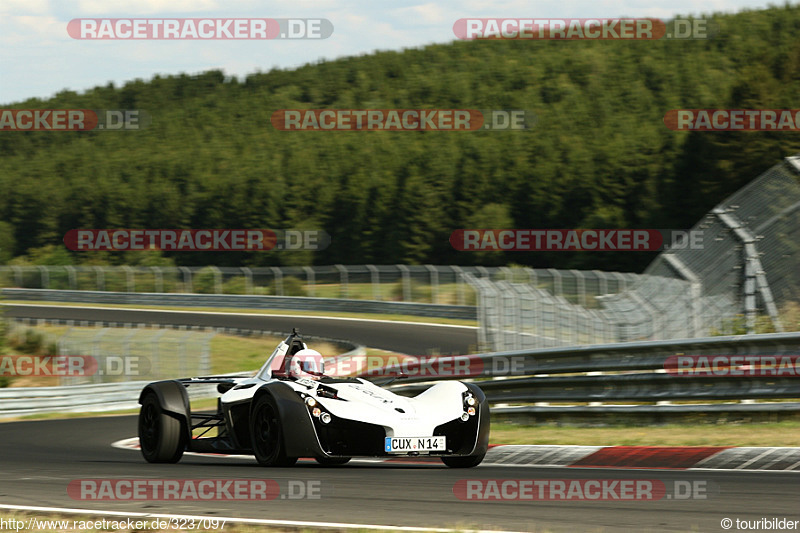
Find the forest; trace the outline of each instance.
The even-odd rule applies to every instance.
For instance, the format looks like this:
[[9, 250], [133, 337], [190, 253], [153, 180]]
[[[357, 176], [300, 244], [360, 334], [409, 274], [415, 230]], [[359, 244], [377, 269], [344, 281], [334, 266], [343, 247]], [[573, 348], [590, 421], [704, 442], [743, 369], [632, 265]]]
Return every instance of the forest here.
[[[664, 125], [664, 116], [672, 109], [795, 109], [800, 96], [800, 7], [786, 5], [763, 10], [710, 15], [719, 24], [720, 34], [710, 39], [641, 41], [461, 41], [319, 62], [294, 69], [257, 72], [238, 79], [218, 70], [132, 80], [119, 87], [110, 83], [81, 93], [65, 90], [50, 98], [2, 104], [13, 109], [135, 109], [147, 112], [152, 122], [141, 131], [0, 132], [0, 264], [161, 264], [237, 266], [328, 264], [519, 264], [543, 267], [640, 271], [654, 258], [652, 253], [576, 252], [458, 252], [447, 241], [454, 230], [465, 228], [689, 228], [716, 204], [786, 156], [800, 152], [799, 132], [675, 132]], [[69, 230], [94, 228], [230, 228], [321, 229], [331, 236], [331, 245], [319, 252], [71, 252], [62, 241]], [[270, 124], [272, 113], [284, 109], [520, 109], [536, 114], [535, 127], [524, 131], [420, 132], [372, 131], [279, 131]]]

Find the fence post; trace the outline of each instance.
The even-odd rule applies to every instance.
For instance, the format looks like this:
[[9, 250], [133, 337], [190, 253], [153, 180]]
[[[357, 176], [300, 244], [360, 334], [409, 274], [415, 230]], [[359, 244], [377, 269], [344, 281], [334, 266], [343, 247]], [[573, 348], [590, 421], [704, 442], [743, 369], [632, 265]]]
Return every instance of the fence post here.
[[310, 291], [310, 296], [313, 297], [315, 296], [315, 274], [313, 268], [309, 266], [302, 267], [306, 274], [306, 286]]
[[157, 266], [152, 266], [151, 269], [154, 275], [154, 282], [155, 292], [160, 293], [164, 293], [163, 284], [163, 274], [161, 268]]
[[40, 287], [43, 289], [49, 289], [49, 274], [48, 267], [42, 266], [38, 266], [40, 273]]
[[535, 271], [535, 269], [529, 267], [525, 267], [525, 272], [527, 272], [528, 276], [528, 284], [532, 286], [534, 288], [539, 288], [537, 287], [538, 281], [538, 277]]
[[222, 285], [222, 274], [219, 268], [215, 266], [210, 267], [214, 274], [215, 286], [215, 294], [223, 294]]
[[254, 291], [253, 292], [253, 287], [252, 270], [247, 267], [240, 267], [240, 269], [243, 273], [245, 278], [245, 293], [248, 295], [252, 295]]
[[67, 272], [68, 276], [70, 290], [77, 290], [76, 272], [74, 266], [67, 265], [64, 267]]
[[283, 285], [283, 275], [281, 270], [277, 267], [269, 267], [273, 273], [275, 286], [275, 295], [280, 296], [284, 296]]
[[577, 279], [576, 286], [578, 294], [578, 304], [585, 308], [587, 307], [587, 303], [585, 285], [585, 278], [582, 272], [578, 270], [573, 269], [569, 271]]
[[548, 271], [552, 275], [553, 279], [553, 292], [554, 296], [563, 296], [562, 291], [561, 274], [555, 269], [549, 268]]
[[212, 330], [203, 338], [199, 372], [202, 375], [208, 375], [212, 373], [210, 351], [210, 343], [216, 333]]
[[455, 274], [457, 290], [458, 305], [464, 306], [466, 301], [465, 296], [465, 285], [464, 272], [462, 268], [458, 266], [451, 266], [451, 268]]
[[430, 284], [431, 288], [431, 303], [438, 304], [439, 302], [439, 290], [438, 275], [438, 271], [435, 266], [431, 265], [425, 265], [425, 266], [429, 273]]
[[403, 301], [407, 302], [411, 301], [411, 294], [410, 279], [409, 275], [410, 273], [408, 267], [404, 265], [395, 265], [401, 271], [402, 275], [402, 281], [401, 281], [403, 289]]
[[12, 266], [10, 267], [14, 273], [15, 280], [18, 287], [22, 287], [23, 283], [23, 279], [22, 270], [20, 266]]
[[[100, 349], [100, 340], [111, 328], [103, 328], [91, 339], [92, 349], [92, 354], [97, 362], [98, 368], [107, 368], [107, 359], [105, 356], [101, 356], [102, 351]], [[99, 372], [92, 377], [92, 382], [97, 383], [101, 382]]]
[[372, 288], [373, 299], [377, 301], [383, 300], [380, 291], [380, 281], [378, 269], [373, 265], [369, 264], [365, 266], [370, 272], [370, 280]]
[[178, 269], [183, 273], [184, 281], [184, 292], [189, 293], [193, 293], [193, 285], [192, 272], [188, 267], [182, 266]]
[[166, 334], [167, 330], [165, 329], [161, 329], [153, 336], [152, 343], [152, 347], [151, 352], [153, 356], [153, 360], [151, 363], [152, 372], [155, 379], [160, 379], [164, 377], [162, 373], [160, 358], [160, 339]]
[[347, 298], [349, 294], [348, 283], [348, 275], [347, 270], [342, 264], [337, 264], [333, 267], [335, 267], [339, 273], [340, 277], [340, 297]]
[[121, 268], [125, 271], [126, 275], [127, 292], [135, 292], [135, 282], [134, 275], [133, 271], [131, 267], [124, 264]]

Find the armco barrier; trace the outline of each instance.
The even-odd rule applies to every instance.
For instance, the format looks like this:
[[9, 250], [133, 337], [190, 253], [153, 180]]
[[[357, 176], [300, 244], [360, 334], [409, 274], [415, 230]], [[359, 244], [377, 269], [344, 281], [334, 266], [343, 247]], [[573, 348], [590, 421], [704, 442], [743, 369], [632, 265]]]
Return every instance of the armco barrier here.
[[[679, 355], [800, 355], [800, 332], [716, 337], [696, 339], [656, 341], [489, 353], [465, 358], [481, 368], [481, 377], [474, 380], [484, 391], [491, 404], [555, 402], [577, 402], [594, 403], [614, 401], [645, 402], [800, 399], [800, 379], [795, 368], [793, 376], [765, 375], [692, 376], [673, 375], [666, 371], [665, 365], [669, 357]], [[428, 387], [431, 376], [418, 371], [420, 365], [407, 365], [395, 369], [411, 375], [390, 387], [394, 392], [405, 395], [415, 395]], [[800, 410], [800, 403], [774, 402], [743, 409], [767, 411]], [[676, 408], [683, 411], [729, 410], [725, 404], [686, 405]], [[631, 412], [657, 406], [616, 405], [614, 410]], [[439, 362], [450, 361], [465, 360], [464, 356], [439, 358]], [[533, 413], [537, 408], [531, 407], [523, 411], [512, 407], [508, 412]], [[551, 411], [569, 409], [561, 406], [539, 406]], [[454, 371], [447, 379], [465, 379]], [[508, 375], [511, 362], [515, 363], [513, 376]], [[381, 375], [392, 374], [391, 367]], [[503, 365], [493, 364], [502, 359]]]
[[[12, 417], [55, 412], [98, 412], [138, 408], [138, 397], [144, 387], [148, 382], [144, 381], [54, 387], [21, 387], [0, 389], [0, 417]], [[215, 385], [202, 385], [188, 388], [190, 399], [202, 398], [212, 396]]]
[[303, 297], [209, 294], [144, 293], [4, 288], [0, 293], [4, 298], [21, 301], [41, 301], [104, 304], [158, 306], [233, 308], [356, 313], [379, 314], [389, 314], [456, 319], [477, 320], [477, 312], [474, 306], [465, 306], [404, 302]]

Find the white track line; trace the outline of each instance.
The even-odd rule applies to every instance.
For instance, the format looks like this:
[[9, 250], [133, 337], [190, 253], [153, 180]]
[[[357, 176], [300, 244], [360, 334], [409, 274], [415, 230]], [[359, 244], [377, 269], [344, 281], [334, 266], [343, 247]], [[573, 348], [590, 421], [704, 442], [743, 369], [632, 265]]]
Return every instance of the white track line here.
[[[88, 509], [10, 505], [0, 504], [0, 509], [57, 513], [84, 514], [123, 517], [177, 519], [190, 519], [199, 521], [213, 519], [233, 523], [251, 524], [271, 526], [286, 526], [302, 528], [367, 529], [374, 529], [395, 531], [438, 532], [465, 531], [461, 529], [457, 530], [441, 528], [363, 524], [324, 522], [263, 519], [227, 517], [208, 515], [185, 515], [135, 512], [112, 511]], [[501, 533], [488, 530], [471, 530], [477, 533]]]
[[[31, 304], [23, 303], [0, 303], [0, 305], [31, 307], [41, 307], [63, 309], [73, 308], [99, 310], [131, 311], [157, 313], [169, 313], [200, 314], [220, 316], [244, 316], [268, 318], [272, 317], [283, 318], [316, 319], [393, 324], [416, 325], [438, 327], [470, 329], [478, 329], [478, 326], [456, 325], [435, 323], [362, 318], [354, 317], [335, 317], [316, 315], [304, 315], [261, 313], [223, 312], [199, 311], [166, 309], [162, 310], [158, 309], [130, 308], [66, 305]], [[81, 321], [75, 318], [76, 322]]]

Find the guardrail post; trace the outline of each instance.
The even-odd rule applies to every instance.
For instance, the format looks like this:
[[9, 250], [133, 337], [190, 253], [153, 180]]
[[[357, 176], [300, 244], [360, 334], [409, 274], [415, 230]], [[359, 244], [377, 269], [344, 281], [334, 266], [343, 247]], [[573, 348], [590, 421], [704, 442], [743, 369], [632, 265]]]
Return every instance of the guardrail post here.
[[370, 280], [372, 288], [373, 300], [382, 300], [380, 292], [380, 282], [378, 269], [373, 265], [369, 264], [365, 266], [370, 272]]
[[403, 288], [403, 301], [407, 302], [411, 301], [411, 295], [410, 278], [409, 276], [410, 272], [407, 266], [403, 265], [395, 265], [401, 271], [402, 279], [401, 283]]
[[340, 277], [340, 297], [347, 298], [349, 293], [348, 280], [348, 275], [347, 270], [342, 264], [337, 264], [333, 266], [338, 270]]

